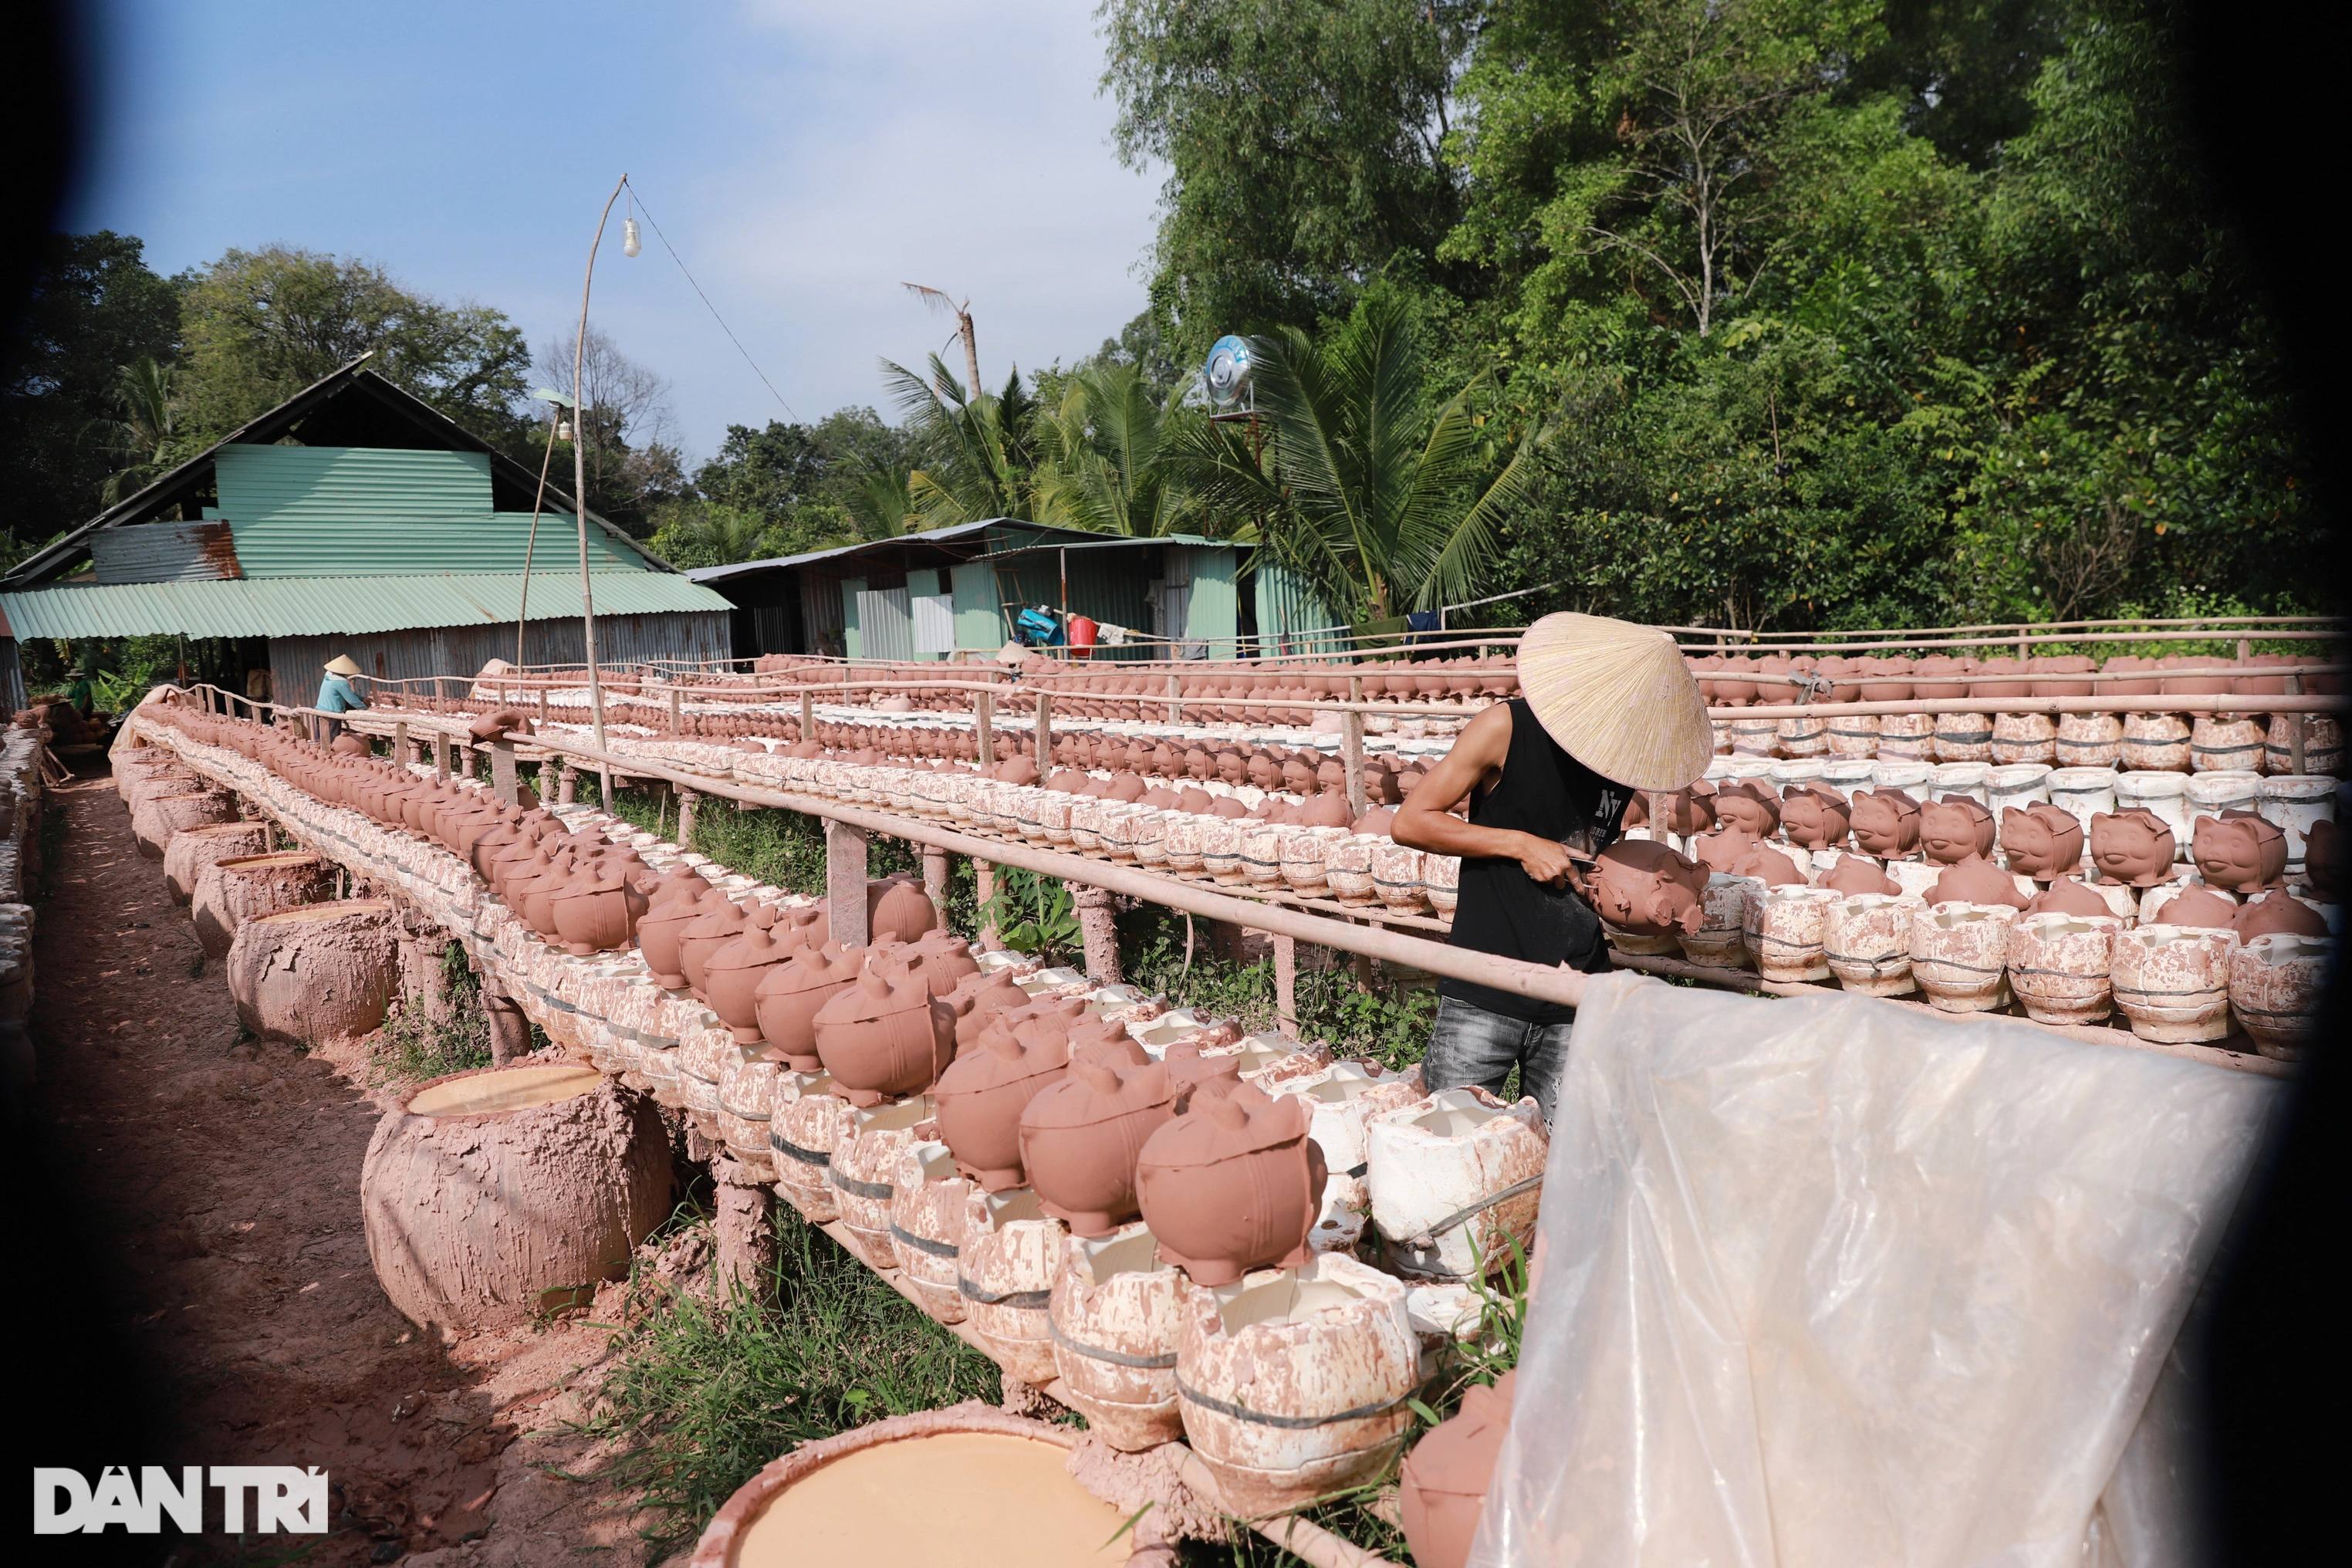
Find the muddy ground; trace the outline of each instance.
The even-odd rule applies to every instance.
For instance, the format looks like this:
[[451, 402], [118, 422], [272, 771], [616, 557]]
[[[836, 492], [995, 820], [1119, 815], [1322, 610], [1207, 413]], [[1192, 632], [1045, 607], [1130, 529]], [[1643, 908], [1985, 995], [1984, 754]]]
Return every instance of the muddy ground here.
[[65, 823], [38, 914], [34, 1038], [40, 1073], [27, 1103], [70, 1270], [56, 1305], [77, 1321], [57, 1337], [101, 1406], [59, 1426], [82, 1451], [32, 1463], [291, 1464], [325, 1467], [332, 1477], [333, 1534], [241, 1540], [220, 1533], [218, 1493], [208, 1494], [207, 1533], [201, 1540], [52, 1543], [110, 1548], [110, 1559], [188, 1564], [279, 1562], [299, 1550], [302, 1563], [641, 1564], [647, 1559], [630, 1514], [595, 1479], [603, 1455], [566, 1430], [606, 1348], [608, 1331], [581, 1321], [441, 1345], [397, 1314], [374, 1282], [362, 1227], [358, 1188], [365, 1146], [399, 1083], [383, 1081], [364, 1040], [304, 1050], [249, 1039], [238, 1024], [217, 963], [205, 962], [184, 909], [167, 893], [159, 861], [140, 858], [120, 798], [99, 763], [51, 798]]

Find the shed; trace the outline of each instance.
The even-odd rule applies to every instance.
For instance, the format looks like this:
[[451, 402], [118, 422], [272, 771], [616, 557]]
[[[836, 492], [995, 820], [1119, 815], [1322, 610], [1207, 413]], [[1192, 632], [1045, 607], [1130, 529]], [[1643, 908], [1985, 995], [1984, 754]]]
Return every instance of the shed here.
[[[1002, 518], [790, 556], [691, 571], [689, 577], [727, 595], [738, 606], [736, 655], [828, 654], [858, 658], [922, 660], [994, 652], [1011, 637], [1013, 618], [1024, 605], [1082, 614], [1102, 625], [1173, 640], [1189, 657], [1230, 658], [1255, 633], [1254, 603], [1239, 584], [1249, 569], [1250, 547], [1202, 536], [1119, 537]], [[1167, 658], [1166, 643], [1102, 647], [1100, 657]]]
[[[384, 680], [465, 672], [516, 653], [518, 622], [527, 615], [524, 663], [584, 663], [579, 523], [571, 496], [551, 487], [534, 529], [538, 477], [357, 360], [284, 402], [0, 577], [0, 614], [18, 637], [74, 640], [156, 634], [235, 639], [247, 663], [267, 666], [275, 695], [307, 699], [325, 661], [341, 652]], [[728, 658], [731, 605], [591, 511], [586, 532], [600, 662], [622, 664]]]

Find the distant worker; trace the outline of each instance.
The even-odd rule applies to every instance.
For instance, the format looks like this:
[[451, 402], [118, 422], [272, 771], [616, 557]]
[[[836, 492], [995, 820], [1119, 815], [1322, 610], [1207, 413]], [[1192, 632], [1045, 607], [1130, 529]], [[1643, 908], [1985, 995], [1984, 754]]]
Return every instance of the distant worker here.
[[68, 702], [80, 717], [86, 720], [91, 715], [94, 706], [94, 689], [87, 669], [78, 666], [68, 672], [69, 685], [68, 691]]
[[[367, 705], [352, 683], [352, 679], [362, 676], [362, 669], [347, 656], [339, 656], [324, 666], [325, 674], [313, 707], [331, 714], [366, 709]], [[331, 720], [327, 723], [328, 738], [331, 739], [341, 729], [340, 722]]]
[[[1608, 947], [1599, 917], [1582, 896], [1590, 860], [1615, 840], [1634, 790], [1677, 790], [1703, 775], [1713, 752], [1713, 735], [1697, 686], [1671, 636], [1616, 620], [1564, 613], [1545, 616], [1526, 633], [1517, 656], [1521, 697], [1486, 709], [1466, 725], [1450, 752], [1408, 795], [1391, 829], [1397, 843], [1460, 858], [1458, 903], [1449, 941], [1454, 947], [1590, 973], [1609, 969]], [[1450, 978], [1441, 981], [1439, 1008], [1422, 1068], [1430, 1091], [1475, 1084], [1499, 1095], [1516, 1066], [1520, 1093], [1536, 1097], [1549, 1123], [1568, 1058], [1575, 1011], [1562, 1005]], [[1467, 798], [1466, 823], [1448, 814]]]

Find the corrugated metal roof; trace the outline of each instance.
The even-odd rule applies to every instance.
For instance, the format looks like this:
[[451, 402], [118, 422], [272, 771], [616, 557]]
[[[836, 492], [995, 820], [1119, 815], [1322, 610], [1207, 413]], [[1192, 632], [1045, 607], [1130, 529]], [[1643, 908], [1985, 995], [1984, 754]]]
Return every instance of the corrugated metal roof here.
[[[0, 595], [0, 608], [21, 637], [109, 637], [179, 633], [194, 637], [327, 636], [514, 621], [521, 607], [521, 574], [445, 574], [397, 576], [279, 578], [135, 584], [75, 584]], [[620, 570], [594, 574], [593, 586], [598, 616], [730, 609], [724, 597], [674, 574]], [[529, 583], [531, 620], [579, 617], [583, 610], [576, 564], [572, 572], [533, 570]]]
[[878, 552], [912, 544], [933, 544], [969, 538], [996, 529], [1025, 531], [1036, 536], [1054, 535], [1081, 541], [1096, 537], [1084, 531], [998, 518], [824, 549], [795, 555], [689, 570], [686, 574], [699, 583], [722, 581], [734, 576], [855, 555], [863, 552]]
[[91, 555], [96, 581], [104, 584], [211, 580], [240, 577], [231, 525], [219, 521], [148, 523], [106, 530], [91, 536]]
[[219, 448], [215, 457], [219, 514], [234, 522], [271, 521], [331, 529], [379, 519], [389, 510], [408, 517], [457, 522], [481, 517], [493, 510], [488, 456], [477, 452], [414, 449], [231, 444]]

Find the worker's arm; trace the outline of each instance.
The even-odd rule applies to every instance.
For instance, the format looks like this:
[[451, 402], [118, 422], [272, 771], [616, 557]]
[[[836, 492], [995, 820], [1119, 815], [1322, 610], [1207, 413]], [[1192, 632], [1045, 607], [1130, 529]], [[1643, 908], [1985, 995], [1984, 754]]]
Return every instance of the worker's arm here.
[[1561, 844], [1526, 832], [1474, 826], [1449, 815], [1450, 809], [1478, 789], [1498, 781], [1509, 750], [1514, 721], [1508, 705], [1498, 703], [1487, 708], [1465, 727], [1446, 756], [1428, 772], [1398, 809], [1390, 834], [1398, 844], [1466, 858], [1510, 858], [1518, 860], [1528, 876], [1538, 883], [1559, 886], [1570, 875], [1570, 860]]

